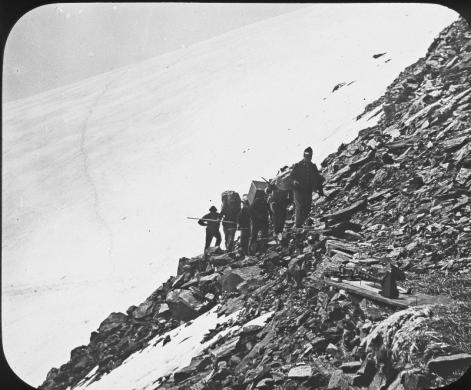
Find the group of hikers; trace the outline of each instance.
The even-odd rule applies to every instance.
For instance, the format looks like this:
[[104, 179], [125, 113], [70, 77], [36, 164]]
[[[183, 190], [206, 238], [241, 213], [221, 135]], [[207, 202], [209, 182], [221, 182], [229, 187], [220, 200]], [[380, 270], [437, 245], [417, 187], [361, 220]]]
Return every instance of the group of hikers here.
[[[231, 252], [234, 248], [236, 231], [240, 230], [240, 249], [247, 256], [266, 249], [270, 218], [273, 226], [273, 232], [277, 239], [281, 241], [288, 210], [294, 201], [295, 215], [295, 224], [296, 228], [302, 228], [310, 212], [313, 193], [316, 192], [323, 197], [323, 183], [324, 179], [320, 174], [316, 166], [312, 161], [313, 152], [311, 146], [304, 150], [303, 159], [295, 164], [291, 168], [283, 167], [277, 175], [285, 178], [283, 185], [277, 184], [277, 180], [270, 180], [262, 193], [255, 196], [250, 203], [247, 194], [243, 195], [241, 200], [237, 193], [233, 191], [227, 191], [223, 193], [223, 204], [220, 213], [215, 206], [211, 206], [208, 213], [198, 220], [199, 224], [206, 227], [205, 252], [210, 247], [213, 237], [216, 241], [215, 246], [220, 247], [222, 239], [219, 229], [222, 222], [226, 250]], [[261, 240], [257, 239], [261, 232]]]

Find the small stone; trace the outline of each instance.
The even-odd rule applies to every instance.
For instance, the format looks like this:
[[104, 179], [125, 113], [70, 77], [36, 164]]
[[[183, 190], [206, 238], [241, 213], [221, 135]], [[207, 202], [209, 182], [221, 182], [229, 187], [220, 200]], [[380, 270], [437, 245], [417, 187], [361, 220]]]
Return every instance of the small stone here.
[[288, 378], [306, 378], [311, 377], [313, 373], [313, 368], [309, 365], [300, 365], [298, 366], [292, 367], [288, 373]]
[[232, 355], [229, 360], [229, 364], [230, 366], [234, 366], [234, 367], [238, 365], [239, 363], [240, 365], [241, 360], [238, 356], [234, 355]]
[[211, 293], [208, 293], [203, 297], [207, 300], [212, 302], [213, 300], [214, 302], [215, 296], [215, 295]]
[[341, 352], [339, 348], [333, 344], [331, 343], [330, 342], [326, 348], [325, 352], [330, 354], [331, 356], [336, 357], [340, 356], [341, 354]]
[[310, 341], [314, 349], [318, 351], [323, 351], [329, 343], [327, 339], [323, 337], [317, 337]]
[[361, 366], [362, 362], [360, 361], [352, 361], [354, 362], [349, 362], [343, 363], [340, 367], [340, 368], [343, 372], [350, 373], [356, 372]]
[[265, 378], [263, 379], [257, 383], [256, 388], [262, 389], [267, 388], [271, 388], [273, 384], [274, 380], [271, 378]]

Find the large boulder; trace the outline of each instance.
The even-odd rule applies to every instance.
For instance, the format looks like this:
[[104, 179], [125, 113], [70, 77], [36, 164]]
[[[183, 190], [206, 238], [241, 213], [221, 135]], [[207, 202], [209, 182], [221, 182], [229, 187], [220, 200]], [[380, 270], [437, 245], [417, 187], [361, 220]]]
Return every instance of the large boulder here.
[[230, 339], [221, 345], [211, 351], [211, 353], [217, 360], [218, 361], [222, 359], [230, 358], [231, 355], [235, 353], [236, 349], [238, 348], [241, 337], [240, 336], [236, 336], [236, 337]]
[[137, 319], [141, 319], [149, 316], [153, 314], [155, 301], [147, 300], [146, 301], [142, 303], [132, 312], [132, 316]]
[[201, 285], [205, 285], [219, 280], [220, 276], [218, 273], [214, 273], [212, 274], [206, 275], [202, 277], [200, 277], [198, 282], [200, 286]]
[[441, 356], [428, 361], [427, 366], [428, 370], [443, 376], [450, 374], [456, 370], [466, 370], [470, 368], [471, 362], [471, 355], [466, 353], [457, 354], [448, 356]]
[[185, 271], [189, 271], [193, 274], [197, 271], [198, 271], [200, 265], [201, 257], [198, 257], [190, 258], [183, 257], [179, 259], [179, 262], [177, 270], [177, 276], [179, 276], [185, 272]]
[[171, 311], [173, 318], [180, 320], [187, 321], [197, 317], [202, 308], [205, 306], [205, 302], [199, 297], [189, 290], [176, 289], [167, 293], [166, 301]]
[[352, 384], [355, 386], [365, 387], [369, 385], [373, 379], [377, 371], [376, 364], [372, 354], [369, 354], [366, 358], [362, 363], [360, 369], [356, 373], [353, 379]]
[[101, 323], [98, 329], [99, 334], [100, 333], [107, 333], [119, 327], [127, 321], [127, 317], [126, 314], [119, 312], [113, 312]]
[[189, 287], [198, 285], [198, 286], [202, 287], [210, 285], [213, 283], [217, 283], [220, 277], [220, 273], [214, 273], [200, 277], [195, 277], [190, 280], [182, 285], [181, 288], [185, 289]]
[[375, 328], [361, 341], [361, 346], [367, 349], [374, 348], [375, 340], [381, 340], [385, 348], [391, 351], [394, 360], [405, 362], [409, 361], [412, 348], [420, 337], [425, 337], [440, 339], [440, 335], [432, 330], [423, 331], [428, 328], [426, 325], [432, 320], [433, 312], [431, 305], [415, 306], [394, 313], [384, 320], [377, 324]]
[[[190, 275], [189, 271], [185, 271], [179, 275], [173, 282], [171, 286], [171, 290], [172, 289], [180, 288], [185, 282], [191, 278], [191, 274], [189, 278], [189, 273]], [[188, 265], [183, 268], [187, 269]]]
[[224, 266], [229, 264], [234, 260], [227, 254], [220, 254], [222, 255], [211, 256], [210, 261], [212, 265], [217, 266]]
[[182, 381], [208, 366], [211, 362], [211, 358], [208, 356], [200, 356], [192, 357], [190, 364], [187, 366], [174, 373], [174, 382], [177, 383]]
[[420, 369], [412, 369], [410, 370], [406, 370], [399, 373], [394, 381], [389, 385], [387, 390], [415, 390], [424, 387], [422, 382], [425, 382], [424, 377]]
[[91, 356], [89, 348], [86, 346], [81, 346], [72, 350], [70, 360], [73, 365], [73, 369], [76, 373], [84, 370], [89, 369], [95, 365], [95, 362], [92, 356]]
[[167, 303], [164, 303], [160, 305], [158, 311], [157, 309], [156, 313], [158, 316], [166, 318], [170, 316], [171, 312], [169, 307]]
[[352, 382], [352, 378], [350, 377], [341, 370], [337, 370], [332, 373], [329, 382], [327, 386], [327, 389], [332, 390], [347, 390]]
[[251, 266], [249, 267], [241, 268], [226, 270], [221, 277], [220, 281], [221, 285], [223, 291], [228, 292], [237, 292], [237, 286], [243, 282], [247, 282], [248, 284], [255, 283], [261, 279], [261, 269], [257, 266]]

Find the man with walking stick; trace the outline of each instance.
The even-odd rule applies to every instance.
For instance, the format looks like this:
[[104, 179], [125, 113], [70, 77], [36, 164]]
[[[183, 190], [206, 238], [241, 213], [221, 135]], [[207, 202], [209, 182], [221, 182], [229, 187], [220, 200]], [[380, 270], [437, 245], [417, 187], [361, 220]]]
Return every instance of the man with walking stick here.
[[217, 210], [216, 206], [211, 206], [209, 210], [210, 212], [204, 216], [200, 220], [199, 218], [198, 224], [202, 226], [206, 226], [205, 248], [205, 253], [209, 247], [213, 238], [216, 238], [216, 245], [219, 249], [221, 242], [221, 235], [219, 230], [221, 217]]

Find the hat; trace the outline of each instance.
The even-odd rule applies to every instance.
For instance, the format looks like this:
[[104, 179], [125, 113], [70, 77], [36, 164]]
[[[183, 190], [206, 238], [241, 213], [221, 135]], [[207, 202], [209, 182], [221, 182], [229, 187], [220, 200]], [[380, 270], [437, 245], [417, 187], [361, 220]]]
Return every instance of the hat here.
[[311, 156], [312, 158], [313, 152], [311, 147], [307, 147], [304, 151], [304, 156]]
[[248, 195], [246, 194], [245, 193], [242, 197], [242, 203], [247, 204], [249, 203], [248, 199]]
[[210, 212], [213, 211], [217, 211], [217, 209], [214, 205], [212, 206], [211, 206], [209, 210]]

